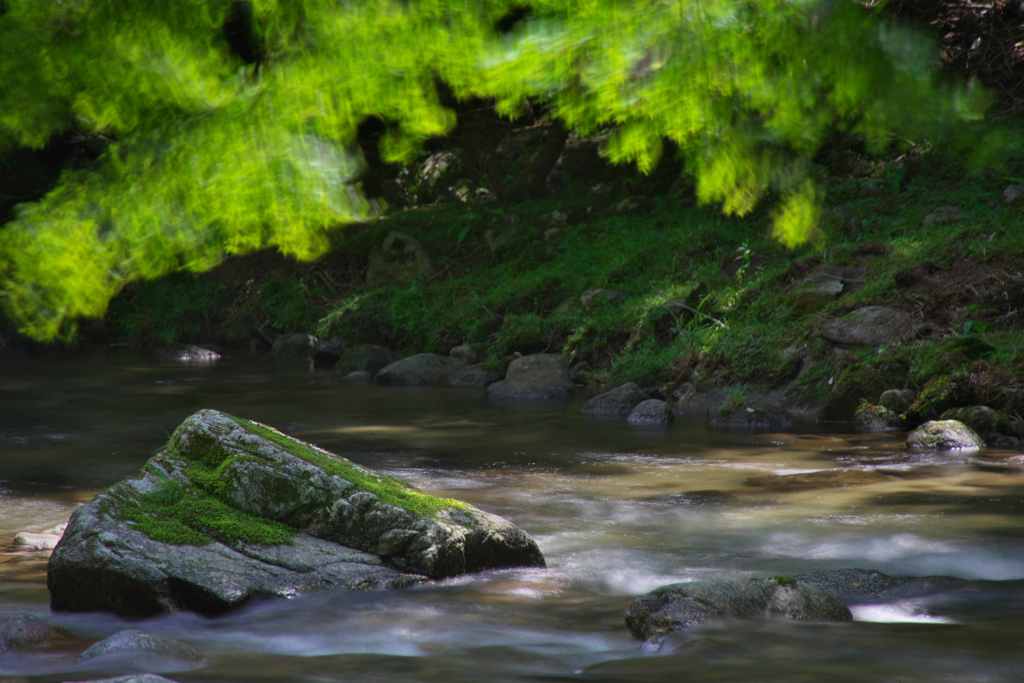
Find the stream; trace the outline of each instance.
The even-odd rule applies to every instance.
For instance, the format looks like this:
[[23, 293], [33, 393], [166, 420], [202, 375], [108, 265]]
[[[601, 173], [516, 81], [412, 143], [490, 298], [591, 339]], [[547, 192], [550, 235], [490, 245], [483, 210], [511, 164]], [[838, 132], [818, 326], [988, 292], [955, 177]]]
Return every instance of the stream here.
[[[262, 359], [229, 359], [209, 367], [178, 366], [122, 354], [5, 360], [0, 374], [0, 615], [26, 610], [52, 619], [68, 636], [41, 650], [0, 655], [0, 681], [69, 681], [127, 673], [93, 668], [76, 657], [86, 646], [123, 628], [138, 628], [186, 641], [204, 652], [205, 665], [187, 670], [170, 662], [133, 662], [133, 666], [183, 681], [413, 681], [454, 683], [488, 681], [943, 682], [1009, 682], [1024, 679], [1024, 491], [1024, 455], [986, 450], [982, 457], [911, 455], [902, 448], [902, 435], [716, 433], [685, 422], [660, 431], [581, 416], [578, 405], [493, 407], [475, 390], [402, 389], [340, 384], [331, 372], [308, 374], [277, 371]], [[206, 406], [262, 421], [435, 494], [456, 497], [506, 517], [534, 536], [548, 560], [548, 569], [489, 572], [397, 592], [330, 592], [261, 603], [215, 619], [180, 613], [136, 623], [103, 614], [50, 614], [45, 579], [46, 553], [18, 552], [11, 543], [17, 531], [52, 528], [95, 493], [138, 469], [188, 414]], [[705, 625], [663, 651], [649, 652], [625, 630], [622, 613], [632, 597], [665, 584], [723, 575], [784, 574], [857, 566], [902, 575], [944, 575], [979, 580], [970, 589], [914, 601], [858, 606], [852, 623], [820, 624], [748, 621]]]

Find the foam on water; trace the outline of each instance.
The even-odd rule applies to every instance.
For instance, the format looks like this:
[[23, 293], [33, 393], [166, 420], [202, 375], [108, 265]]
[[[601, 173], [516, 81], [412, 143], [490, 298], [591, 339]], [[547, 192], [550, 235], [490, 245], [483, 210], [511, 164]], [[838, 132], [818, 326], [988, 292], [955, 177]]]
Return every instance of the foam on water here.
[[852, 614], [855, 621], [882, 623], [952, 624], [957, 622], [950, 618], [929, 614], [918, 604], [911, 601], [896, 602], [898, 603], [858, 605], [850, 608]]

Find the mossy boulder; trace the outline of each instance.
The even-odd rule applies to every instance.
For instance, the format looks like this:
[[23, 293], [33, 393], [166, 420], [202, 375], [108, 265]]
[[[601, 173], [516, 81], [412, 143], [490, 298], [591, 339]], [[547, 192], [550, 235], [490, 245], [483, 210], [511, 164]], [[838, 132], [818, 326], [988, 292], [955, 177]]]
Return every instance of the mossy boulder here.
[[266, 426], [207, 409], [190, 416], [175, 431], [163, 449], [146, 463], [139, 475], [116, 484], [76, 511], [49, 562], [48, 583], [54, 610], [106, 610], [136, 617], [181, 608], [207, 613], [220, 613], [258, 597], [287, 596], [329, 587], [359, 590], [406, 587], [430, 578], [443, 578], [491, 568], [545, 565], [540, 549], [525, 532], [503, 519], [456, 500], [431, 496], [317, 447], [292, 438]]
[[626, 610], [626, 625], [637, 638], [656, 641], [673, 632], [679, 632], [715, 619], [738, 619], [771, 618], [800, 621], [842, 622], [853, 620], [850, 611], [844, 603], [830, 593], [791, 577], [757, 577], [751, 578], [716, 579], [668, 585], [635, 599]]
[[907, 439], [907, 447], [913, 450], [931, 450], [938, 451], [961, 450], [979, 450], [984, 448], [985, 444], [981, 437], [968, 426], [956, 420], [938, 420], [927, 422], [911, 432]]
[[902, 421], [899, 415], [883, 405], [862, 402], [858, 407], [855, 413], [854, 420], [858, 431], [868, 433], [874, 433], [892, 431], [898, 431], [902, 429]]

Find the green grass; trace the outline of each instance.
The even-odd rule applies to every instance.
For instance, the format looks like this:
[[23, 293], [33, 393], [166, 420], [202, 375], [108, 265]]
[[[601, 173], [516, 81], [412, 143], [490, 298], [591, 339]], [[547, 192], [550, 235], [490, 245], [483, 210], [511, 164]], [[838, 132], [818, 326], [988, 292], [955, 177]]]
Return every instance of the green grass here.
[[[758, 213], [742, 219], [723, 217], [715, 207], [694, 208], [669, 195], [642, 201], [642, 208], [624, 214], [613, 210], [618, 198], [604, 201], [581, 192], [557, 198], [500, 205], [437, 205], [400, 212], [378, 222], [339, 232], [331, 255], [311, 267], [282, 263], [259, 278], [244, 309], [255, 312], [267, 330], [295, 326], [342, 338], [349, 344], [382, 344], [402, 353], [440, 352], [465, 342], [486, 350], [485, 364], [500, 370], [514, 353], [559, 352], [584, 369], [581, 376], [592, 386], [633, 382], [670, 389], [696, 367], [703, 386], [747, 386], [753, 391], [786, 387], [803, 365], [796, 393], [808, 401], [836, 395], [850, 412], [866, 394], [900, 385], [920, 389], [936, 376], [982, 361], [1016, 373], [1024, 366], [1024, 335], [1021, 320], [1001, 321], [1003, 311], [981, 297], [969, 304], [966, 321], [921, 340], [840, 359], [818, 336], [823, 321], [865, 304], [887, 304], [918, 311], [930, 293], [906, 284], [906, 274], [926, 264], [943, 271], [969, 263], [1012, 266], [1024, 253], [1024, 220], [1019, 209], [1002, 204], [1003, 177], [968, 176], [933, 159], [913, 175], [893, 161], [874, 160], [873, 178], [881, 183], [882, 193], [864, 192], [865, 178], [829, 180], [828, 206], [821, 239], [792, 252], [771, 238], [768, 215]], [[392, 230], [415, 236], [432, 258], [432, 273], [412, 281], [369, 287], [365, 280], [366, 261]], [[808, 307], [798, 292], [802, 277], [819, 266], [861, 268], [864, 280], [834, 301]], [[626, 294], [624, 301], [583, 307], [579, 297], [591, 288], [608, 288]], [[961, 207], [961, 221], [925, 228], [923, 218], [945, 204]], [[667, 314], [666, 303], [682, 300], [696, 313]], [[485, 235], [489, 230], [501, 233], [505, 246], [492, 252]], [[572, 217], [552, 235], [552, 211]]]
[[330, 474], [338, 476], [350, 482], [359, 489], [376, 495], [381, 501], [401, 508], [420, 516], [431, 518], [443, 510], [465, 508], [467, 504], [454, 499], [436, 497], [416, 490], [397, 479], [374, 473], [347, 460], [318, 449], [264, 425], [246, 419], [234, 418], [239, 425], [251, 432], [277, 445], [291, 454], [315, 465]]

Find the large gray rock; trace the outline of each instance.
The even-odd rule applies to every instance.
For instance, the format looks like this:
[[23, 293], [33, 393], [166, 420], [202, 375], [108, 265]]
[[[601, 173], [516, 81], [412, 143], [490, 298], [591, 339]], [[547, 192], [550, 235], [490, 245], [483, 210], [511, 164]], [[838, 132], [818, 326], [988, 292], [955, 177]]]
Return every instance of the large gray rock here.
[[186, 643], [176, 640], [147, 633], [139, 630], [131, 629], [121, 631], [87, 648], [79, 657], [83, 660], [91, 660], [101, 658], [124, 658], [155, 657], [196, 664], [203, 662], [203, 657], [197, 649]]
[[453, 357], [429, 353], [422, 353], [397, 361], [380, 370], [376, 376], [377, 383], [390, 386], [448, 386], [452, 384], [452, 376], [457, 372], [466, 369], [466, 363]]
[[49, 624], [41, 618], [30, 614], [16, 614], [0, 618], [0, 654], [12, 650], [21, 649], [38, 645], [49, 639], [51, 632]]
[[855, 310], [842, 317], [826, 322], [822, 329], [822, 335], [827, 341], [844, 346], [875, 346], [895, 342], [910, 336], [912, 332], [913, 318], [907, 313], [895, 308], [884, 306], [867, 306]]
[[635, 637], [647, 640], [656, 640], [673, 632], [682, 631], [715, 619], [735, 619], [774, 618], [801, 621], [849, 621], [853, 618], [846, 605], [830, 593], [790, 577], [750, 578], [718, 579], [669, 585], [635, 599], [629, 606], [626, 613], [626, 624]]
[[671, 421], [671, 414], [665, 401], [658, 399], [647, 399], [636, 406], [629, 414], [627, 421], [630, 425], [639, 426], [665, 426]]
[[635, 383], [630, 382], [593, 397], [584, 404], [582, 411], [585, 414], [602, 417], [627, 417], [635, 407], [647, 398], [647, 394]]
[[568, 398], [573, 387], [567, 363], [561, 356], [554, 354], [535, 354], [518, 358], [510, 364], [504, 380], [491, 384], [488, 388], [488, 394], [493, 400], [564, 400]]
[[544, 560], [534, 540], [509, 522], [460, 501], [433, 497], [311, 445], [288, 437], [272, 428], [206, 409], [184, 420], [161, 451], [147, 462], [139, 475], [116, 484], [76, 511], [49, 562], [48, 584], [54, 610], [109, 611], [140, 617], [176, 608], [217, 614], [259, 597], [286, 596], [327, 588], [358, 590], [407, 587], [428, 578], [443, 578], [491, 568], [544, 565]]
[[925, 423], [913, 431], [907, 438], [907, 447], [916, 450], [935, 450], [939, 451], [954, 450], [979, 450], [984, 448], [985, 444], [981, 437], [968, 426], [956, 420], [933, 420]]

